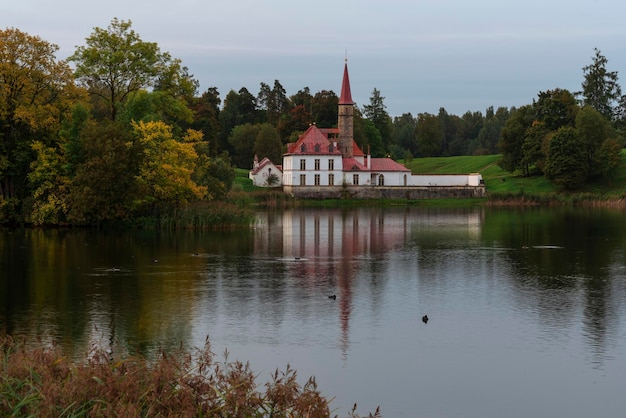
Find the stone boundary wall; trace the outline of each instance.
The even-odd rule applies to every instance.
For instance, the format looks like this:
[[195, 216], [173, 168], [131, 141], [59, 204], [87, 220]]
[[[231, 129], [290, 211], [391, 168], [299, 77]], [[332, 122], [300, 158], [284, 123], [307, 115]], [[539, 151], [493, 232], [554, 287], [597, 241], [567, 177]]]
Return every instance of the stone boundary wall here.
[[481, 198], [485, 196], [485, 188], [483, 184], [478, 186], [421, 186], [401, 187], [367, 186], [336, 186], [332, 187], [324, 186], [320, 187], [310, 186], [298, 187], [300, 186], [283, 186], [283, 191], [293, 197], [307, 199], [339, 199], [343, 198], [362, 199], [408, 199], [412, 200], [423, 199], [470, 198]]

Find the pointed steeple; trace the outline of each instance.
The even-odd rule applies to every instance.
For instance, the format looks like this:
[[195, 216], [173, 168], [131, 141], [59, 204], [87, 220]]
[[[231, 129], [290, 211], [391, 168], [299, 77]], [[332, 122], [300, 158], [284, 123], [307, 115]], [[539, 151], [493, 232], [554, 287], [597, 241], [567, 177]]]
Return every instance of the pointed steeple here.
[[350, 83], [349, 79], [347, 63], [347, 58], [346, 60], [344, 70], [340, 99], [339, 102], [340, 105], [354, 105], [351, 95]]
[[353, 125], [354, 109], [354, 103], [352, 99], [346, 59], [344, 70], [341, 94], [338, 105], [338, 138], [339, 148], [344, 158], [349, 158], [353, 157], [353, 139], [354, 129]]

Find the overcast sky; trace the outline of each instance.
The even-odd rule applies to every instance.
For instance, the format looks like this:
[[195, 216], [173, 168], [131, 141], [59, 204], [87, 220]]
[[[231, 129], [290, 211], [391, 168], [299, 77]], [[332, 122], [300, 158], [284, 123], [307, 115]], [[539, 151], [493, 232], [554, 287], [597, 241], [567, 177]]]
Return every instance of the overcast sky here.
[[326, 0], [309, 1], [287, 0], [123, 0], [94, 1], [84, 0], [7, 0], [0, 3], [0, 28], [13, 27], [59, 46], [58, 59], [66, 59], [92, 32], [94, 27], [106, 28], [114, 17], [132, 21], [132, 27], [144, 41], [156, 42], [162, 50], [181, 60], [200, 83], [201, 92], [215, 85], [224, 99], [229, 90], [245, 87], [256, 96], [262, 81], [272, 86], [277, 78], [290, 96], [308, 85], [313, 94], [323, 89], [332, 90], [339, 95], [344, 61], [347, 52], [353, 98], [360, 107], [368, 103], [374, 88], [380, 91], [390, 115], [436, 113], [441, 106], [451, 114], [461, 115], [467, 111], [484, 111], [489, 106], [518, 106], [531, 103], [540, 91], [558, 88], [579, 91], [583, 77], [582, 67], [590, 64], [596, 47], [608, 58], [607, 70], [618, 71], [622, 87], [626, 90], [626, 2], [619, 0]]

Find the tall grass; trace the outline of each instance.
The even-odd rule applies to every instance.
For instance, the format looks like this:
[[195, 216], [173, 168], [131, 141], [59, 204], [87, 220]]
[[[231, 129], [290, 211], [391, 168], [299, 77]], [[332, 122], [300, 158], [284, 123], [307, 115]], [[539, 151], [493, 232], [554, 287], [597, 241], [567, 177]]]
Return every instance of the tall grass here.
[[[0, 416], [75, 417], [242, 417], [330, 417], [329, 400], [321, 395], [314, 378], [309, 378], [302, 386], [297, 380], [297, 373], [288, 364], [285, 371], [276, 371], [264, 386], [257, 386], [255, 374], [247, 363], [229, 362], [227, 352], [222, 363], [215, 360], [208, 339], [204, 347], [193, 352], [161, 353], [152, 362], [140, 357], [118, 357], [95, 347], [82, 362], [72, 362], [54, 347], [27, 348], [23, 343], [6, 336], [0, 338]], [[357, 418], [356, 405], [347, 415]], [[381, 417], [378, 410], [369, 417]]]

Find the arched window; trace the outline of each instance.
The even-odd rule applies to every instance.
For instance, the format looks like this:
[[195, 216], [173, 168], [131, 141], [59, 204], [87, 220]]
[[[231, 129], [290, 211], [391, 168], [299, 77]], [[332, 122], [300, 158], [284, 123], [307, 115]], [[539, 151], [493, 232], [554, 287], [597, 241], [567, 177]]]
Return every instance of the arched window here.
[[378, 185], [380, 186], [384, 186], [384, 177], [381, 173], [378, 178]]
[[404, 178], [404, 186], [407, 186], [407, 176], [405, 173]]

